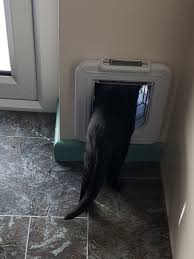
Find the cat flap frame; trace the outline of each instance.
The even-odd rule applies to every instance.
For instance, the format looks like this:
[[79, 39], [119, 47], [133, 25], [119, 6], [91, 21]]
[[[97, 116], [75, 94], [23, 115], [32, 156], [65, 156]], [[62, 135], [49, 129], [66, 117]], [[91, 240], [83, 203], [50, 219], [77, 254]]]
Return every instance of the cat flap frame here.
[[86, 132], [90, 118], [92, 101], [94, 97], [94, 92], [95, 82], [106, 81], [126, 83], [129, 87], [135, 82], [149, 87], [150, 94], [149, 98], [148, 111], [146, 117], [146, 122], [141, 125], [143, 126], [136, 127], [131, 139], [131, 143], [136, 144], [150, 144], [160, 142], [160, 134], [163, 117], [168, 95], [168, 91], [171, 83], [171, 73], [169, 69], [166, 65], [158, 63], [153, 63], [149, 62], [149, 70], [141, 69], [134, 69], [122, 70], [122, 67], [117, 70], [104, 70], [101, 66], [101, 60], [87, 60], [78, 65], [75, 71], [75, 104], [74, 127], [74, 135], [75, 139], [79, 139], [81, 141], [85, 141]]

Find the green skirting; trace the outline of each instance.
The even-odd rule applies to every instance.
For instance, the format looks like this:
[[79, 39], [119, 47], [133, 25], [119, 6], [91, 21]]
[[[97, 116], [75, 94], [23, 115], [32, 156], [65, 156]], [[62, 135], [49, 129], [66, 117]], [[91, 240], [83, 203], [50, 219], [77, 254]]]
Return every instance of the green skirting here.
[[[55, 135], [54, 148], [54, 152], [55, 160], [58, 161], [83, 161], [84, 147], [84, 143], [77, 140], [64, 139], [60, 139], [60, 115], [59, 104], [58, 107], [56, 119]], [[126, 161], [135, 162], [157, 162], [161, 161], [162, 156], [163, 152], [163, 147], [164, 145], [160, 143], [154, 143], [156, 144], [140, 145], [133, 145], [135, 144], [130, 145]]]
[[[83, 160], [84, 148], [84, 143], [80, 142], [76, 140], [59, 140], [55, 142], [54, 151], [54, 153], [56, 161], [81, 161]], [[150, 145], [131, 145], [128, 151], [128, 155], [127, 156], [126, 161], [135, 162], [158, 162], [161, 160], [162, 152], [163, 149], [162, 144], [154, 144]]]

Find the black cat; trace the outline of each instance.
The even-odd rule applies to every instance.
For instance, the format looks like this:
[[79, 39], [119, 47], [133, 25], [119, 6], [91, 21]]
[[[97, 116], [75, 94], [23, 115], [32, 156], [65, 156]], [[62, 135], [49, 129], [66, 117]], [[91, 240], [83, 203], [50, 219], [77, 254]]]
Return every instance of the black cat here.
[[128, 146], [135, 127], [135, 121], [137, 100], [140, 87], [136, 85], [129, 87], [121, 84], [116, 85], [111, 83], [107, 84], [101, 84], [95, 84], [95, 97], [92, 116], [91, 116], [87, 132], [86, 143], [86, 148], [84, 156], [84, 170], [79, 204], [64, 218], [67, 219], [71, 219], [77, 216], [86, 210], [96, 197], [105, 180], [113, 187], [117, 185], [121, 167], [125, 160], [128, 149]]

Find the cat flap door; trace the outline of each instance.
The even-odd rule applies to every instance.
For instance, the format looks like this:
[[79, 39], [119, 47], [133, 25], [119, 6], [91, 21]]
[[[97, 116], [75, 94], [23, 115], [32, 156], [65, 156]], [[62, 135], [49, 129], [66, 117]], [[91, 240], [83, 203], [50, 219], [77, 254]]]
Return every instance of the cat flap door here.
[[142, 127], [147, 122], [149, 114], [149, 109], [151, 98], [151, 92], [153, 83], [141, 82], [129, 82], [109, 81], [105, 81], [99, 80], [94, 82], [94, 93], [93, 98], [91, 101], [90, 116], [91, 116], [93, 108], [92, 109], [93, 101], [94, 97], [95, 99], [95, 91], [97, 87], [101, 88], [101, 84], [105, 87], [109, 85], [109, 84], [114, 85], [114, 83], [116, 87], [124, 86], [127, 87], [133, 87], [138, 86], [140, 90], [139, 89], [139, 94], [137, 102], [136, 117], [135, 127], [136, 129]]
[[137, 103], [136, 120], [136, 125], [134, 133], [131, 140], [131, 143], [138, 144], [149, 144], [161, 141], [160, 136], [160, 132], [166, 103], [171, 79], [171, 73], [167, 66], [162, 64], [143, 61], [134, 61], [128, 61], [127, 64], [120, 61], [116, 62], [108, 62], [106, 58], [105, 61], [99, 60], [84, 61], [76, 68], [75, 77], [75, 126], [74, 130], [75, 134], [75, 138], [85, 142], [86, 132], [92, 110], [92, 104], [94, 97], [94, 89], [97, 84], [99, 88], [101, 83], [104, 85], [111, 83], [111, 84], [124, 85], [127, 87], [133, 87], [135, 84], [140, 86], [139, 94]]

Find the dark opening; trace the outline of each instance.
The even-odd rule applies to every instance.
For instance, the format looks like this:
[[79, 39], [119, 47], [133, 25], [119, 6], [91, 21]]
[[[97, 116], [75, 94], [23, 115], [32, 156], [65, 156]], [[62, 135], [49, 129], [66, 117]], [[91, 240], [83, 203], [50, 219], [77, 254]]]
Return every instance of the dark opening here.
[[[126, 85], [126, 87], [140, 86], [139, 94], [137, 102], [136, 118], [136, 122], [135, 127], [138, 128], [142, 127], [146, 122], [148, 118], [149, 108], [150, 103], [151, 99], [151, 91], [153, 84], [154, 83], [142, 82], [133, 82], [115, 81], [106, 81], [101, 80], [97, 81], [94, 81], [94, 90], [96, 86], [96, 83], [99, 87], [100, 83], [104, 85], [105, 84], [109, 85], [110, 84], [114, 84], [118, 86], [119, 88], [119, 85]], [[91, 106], [91, 113], [93, 109], [91, 104]], [[94, 93], [94, 99], [95, 97], [95, 91]], [[92, 103], [93, 105], [93, 100]]]
[[11, 76], [11, 71], [1, 71], [0, 69], [0, 75], [5, 76]]

